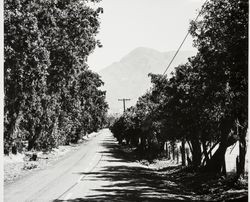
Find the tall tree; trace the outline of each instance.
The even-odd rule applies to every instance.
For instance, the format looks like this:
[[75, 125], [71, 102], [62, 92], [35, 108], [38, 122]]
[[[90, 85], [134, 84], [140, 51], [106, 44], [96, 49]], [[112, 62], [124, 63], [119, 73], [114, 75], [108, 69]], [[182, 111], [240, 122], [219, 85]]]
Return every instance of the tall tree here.
[[220, 107], [224, 109], [220, 118], [221, 122], [220, 127], [221, 135], [220, 133], [221, 143], [214, 157], [207, 166], [209, 170], [220, 171], [224, 160], [224, 156], [227, 147], [231, 144], [230, 131], [235, 125], [241, 128], [239, 136], [241, 148], [241, 167], [244, 168], [246, 142], [245, 139], [248, 126], [247, 116], [248, 118], [248, 93], [247, 89], [248, 83], [248, 1], [222, 0], [217, 1], [211, 0], [205, 6], [201, 14], [203, 18], [197, 22], [192, 22], [191, 33], [195, 37], [194, 44], [198, 49], [201, 56], [204, 61], [203, 69], [202, 70], [206, 77], [206, 85], [210, 91], [210, 95], [214, 95], [215, 98], [211, 99], [216, 104], [221, 103]]
[[[5, 153], [9, 152], [14, 145], [22, 140], [28, 140], [29, 144], [28, 149], [50, 149], [61, 143], [75, 140], [72, 136], [77, 137], [81, 131], [81, 127], [85, 127], [82, 123], [87, 112], [89, 117], [87, 120], [92, 126], [86, 126], [83, 130], [90, 132], [98, 129], [104, 120], [107, 107], [105, 100], [105, 93], [97, 89], [103, 84], [97, 75], [96, 76], [88, 70], [87, 61], [88, 55], [93, 51], [96, 46], [100, 46], [100, 42], [95, 38], [99, 27], [99, 13], [102, 12], [102, 8], [94, 9], [87, 5], [88, 0], [56, 1], [31, 1], [25, 0], [21, 1], [5, 0], [4, 21], [5, 63], [4, 61], [5, 83], [5, 131], [4, 135], [5, 149]], [[88, 107], [83, 114], [83, 107], [90, 98], [92, 91], [99, 95], [97, 104], [94, 102], [90, 102]], [[88, 85], [83, 89], [79, 87], [82, 82], [81, 74], [86, 74]], [[80, 91], [85, 91], [88, 96], [80, 97]], [[97, 3], [100, 0], [90, 0]]]

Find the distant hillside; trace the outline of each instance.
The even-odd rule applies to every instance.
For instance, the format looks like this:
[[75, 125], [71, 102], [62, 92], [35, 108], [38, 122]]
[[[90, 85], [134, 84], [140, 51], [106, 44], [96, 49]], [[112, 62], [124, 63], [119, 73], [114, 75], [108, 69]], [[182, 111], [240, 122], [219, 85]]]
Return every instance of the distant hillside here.
[[[118, 98], [129, 98], [132, 100], [126, 103], [128, 107], [135, 104], [138, 98], [147, 91], [151, 86], [149, 76], [148, 78], [148, 73], [157, 73], [162, 74], [175, 53], [174, 51], [164, 52], [160, 52], [153, 49], [140, 47], [132, 51], [118, 62], [113, 63], [100, 71], [99, 73], [105, 83], [104, 88], [107, 92], [107, 100], [109, 104], [110, 109], [110, 113], [122, 112], [122, 102], [118, 102]], [[188, 57], [195, 55], [195, 52], [191, 51], [180, 51], [171, 66], [167, 73], [173, 71], [174, 67], [180, 64], [186, 63]]]

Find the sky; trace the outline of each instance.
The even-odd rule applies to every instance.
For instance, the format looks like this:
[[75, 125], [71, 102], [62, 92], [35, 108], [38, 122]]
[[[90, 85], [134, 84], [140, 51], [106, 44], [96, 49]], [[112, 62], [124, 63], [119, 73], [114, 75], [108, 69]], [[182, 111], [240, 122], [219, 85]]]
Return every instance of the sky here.
[[[132, 50], [138, 47], [146, 47], [155, 49], [163, 52], [168, 51], [177, 50], [180, 44], [184, 38], [188, 30], [190, 21], [196, 17], [201, 7], [205, 0], [102, 0], [98, 5], [104, 9], [104, 13], [100, 17], [100, 21], [101, 23], [99, 33], [96, 38], [100, 40], [103, 46], [102, 48], [96, 48], [92, 54], [88, 57], [88, 63], [91, 69], [97, 72], [103, 68], [113, 63], [118, 61]], [[195, 50], [192, 46], [192, 38], [190, 35], [185, 42], [181, 50]]]

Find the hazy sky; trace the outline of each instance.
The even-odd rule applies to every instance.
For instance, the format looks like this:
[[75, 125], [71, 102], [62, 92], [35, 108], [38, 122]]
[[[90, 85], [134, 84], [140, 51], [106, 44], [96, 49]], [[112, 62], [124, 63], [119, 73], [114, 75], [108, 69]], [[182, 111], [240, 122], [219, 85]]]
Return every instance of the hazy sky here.
[[[138, 47], [147, 47], [162, 51], [176, 50], [180, 44], [188, 30], [190, 20], [195, 18], [205, 0], [103, 0], [99, 5], [104, 8], [104, 13], [100, 16], [101, 26], [97, 38], [101, 40], [103, 47], [95, 49], [94, 53], [89, 57], [88, 62], [89, 65], [92, 70], [97, 71], [119, 60], [129, 52]], [[181, 49], [184, 50], [195, 50], [192, 46], [192, 38], [190, 35]]]

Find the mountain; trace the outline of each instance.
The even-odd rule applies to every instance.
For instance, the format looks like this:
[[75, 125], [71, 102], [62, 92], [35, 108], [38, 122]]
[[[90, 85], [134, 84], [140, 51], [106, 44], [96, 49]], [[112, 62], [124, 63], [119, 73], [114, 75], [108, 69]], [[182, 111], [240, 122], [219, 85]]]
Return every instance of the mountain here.
[[[123, 98], [130, 98], [131, 100], [125, 103], [127, 107], [134, 105], [139, 97], [145, 93], [151, 86], [150, 79], [148, 76], [149, 73], [153, 73], [162, 74], [175, 53], [175, 51], [164, 52], [160, 52], [156, 50], [148, 48], [140, 47], [135, 49], [128, 54], [119, 61], [112, 64], [103, 69], [99, 73], [103, 81], [105, 82], [103, 89], [107, 91], [107, 100], [110, 108], [109, 113], [121, 113], [123, 109], [123, 103], [118, 101], [118, 99]], [[176, 57], [170, 68], [167, 72], [168, 73], [172, 72], [174, 68], [180, 64], [186, 63], [188, 57], [195, 55], [195, 51], [180, 51]]]

